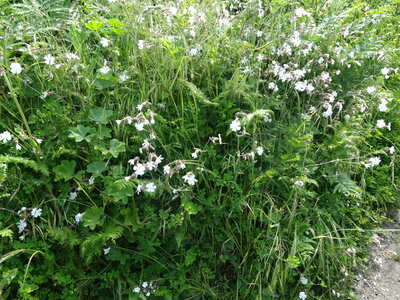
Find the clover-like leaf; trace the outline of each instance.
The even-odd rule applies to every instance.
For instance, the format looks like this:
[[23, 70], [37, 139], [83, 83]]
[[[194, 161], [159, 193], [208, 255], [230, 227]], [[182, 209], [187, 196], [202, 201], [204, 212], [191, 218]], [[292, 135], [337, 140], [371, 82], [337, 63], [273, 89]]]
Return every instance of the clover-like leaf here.
[[90, 127], [86, 127], [82, 125], [78, 125], [77, 127], [69, 129], [69, 130], [71, 133], [69, 135], [70, 138], [74, 138], [76, 142], [80, 142], [84, 140], [85, 140], [88, 142], [90, 142], [92, 136], [87, 134], [90, 133], [92, 128]]
[[92, 173], [92, 176], [95, 177], [101, 176], [101, 173], [107, 170], [108, 168], [107, 164], [105, 162], [101, 161], [97, 161], [90, 163], [87, 167], [87, 171], [90, 173]]
[[85, 211], [85, 213], [83, 217], [83, 224], [85, 227], [89, 227], [92, 230], [94, 230], [97, 225], [102, 225], [104, 221], [102, 217], [103, 215], [103, 208], [97, 207], [98, 206], [93, 206]]
[[111, 136], [111, 129], [108, 128], [103, 126], [99, 126], [98, 130], [97, 131], [97, 135], [96, 135], [98, 139], [103, 139], [112, 137]]
[[62, 160], [60, 164], [54, 167], [53, 170], [55, 172], [56, 178], [55, 176], [55, 181], [57, 181], [61, 179], [63, 179], [66, 181], [67, 181], [73, 178], [75, 169], [76, 163], [75, 161]]
[[110, 148], [108, 152], [114, 157], [117, 158], [120, 152], [125, 152], [125, 143], [122, 142], [116, 139], [112, 139], [110, 142]]
[[89, 112], [89, 116], [88, 116], [90, 120], [94, 121], [98, 124], [107, 124], [110, 117], [112, 116], [113, 112], [114, 111], [103, 109], [105, 108], [98, 107], [97, 108], [91, 109]]

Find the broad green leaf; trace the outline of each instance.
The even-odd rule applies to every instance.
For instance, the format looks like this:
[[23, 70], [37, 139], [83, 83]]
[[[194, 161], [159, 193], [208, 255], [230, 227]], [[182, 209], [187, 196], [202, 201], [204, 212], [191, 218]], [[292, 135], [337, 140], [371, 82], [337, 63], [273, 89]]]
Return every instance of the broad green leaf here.
[[75, 169], [76, 163], [75, 161], [62, 160], [60, 164], [54, 167], [53, 170], [55, 172], [56, 178], [55, 176], [55, 181], [57, 181], [61, 179], [63, 179], [66, 181], [67, 181], [73, 178]]
[[89, 113], [89, 119], [96, 122], [98, 124], [107, 124], [110, 117], [111, 117], [113, 113], [111, 110], [107, 110], [103, 108], [100, 107], [96, 107], [98, 108], [91, 109]]
[[108, 152], [114, 157], [117, 158], [120, 152], [125, 152], [125, 143], [122, 142], [116, 139], [112, 139], [110, 142], [110, 148]]
[[110, 138], [111, 136], [111, 129], [108, 128], [103, 126], [99, 126], [98, 130], [97, 131], [97, 135], [96, 137], [100, 139]]
[[128, 254], [124, 253], [122, 253], [120, 249], [112, 247], [110, 251], [107, 255], [106, 258], [107, 260], [116, 261], [120, 262], [123, 266], [125, 264], [127, 259], [129, 259], [130, 256]]
[[85, 211], [85, 213], [83, 217], [83, 223], [85, 227], [89, 227], [92, 230], [94, 230], [96, 226], [104, 224], [103, 223], [103, 208], [97, 207], [98, 206], [93, 206]]
[[116, 28], [120, 28], [124, 26], [125, 24], [119, 20], [114, 18], [112, 19], [110, 19], [107, 21], [109, 25]]
[[105, 162], [101, 161], [91, 162], [87, 167], [87, 171], [90, 173], [92, 173], [93, 177], [97, 177], [102, 175], [100, 174], [108, 169], [108, 168], [107, 164]]
[[69, 130], [71, 133], [69, 135], [70, 138], [74, 138], [76, 142], [80, 142], [84, 140], [85, 140], [88, 142], [90, 142], [91, 138], [90, 134], [88, 137], [88, 134], [91, 130], [93, 128], [89, 127], [86, 127], [82, 125], [78, 125], [77, 127], [69, 129]]
[[88, 28], [88, 29], [96, 31], [102, 28], [104, 23], [103, 21], [90, 21], [90, 22], [86, 24], [86, 28]]

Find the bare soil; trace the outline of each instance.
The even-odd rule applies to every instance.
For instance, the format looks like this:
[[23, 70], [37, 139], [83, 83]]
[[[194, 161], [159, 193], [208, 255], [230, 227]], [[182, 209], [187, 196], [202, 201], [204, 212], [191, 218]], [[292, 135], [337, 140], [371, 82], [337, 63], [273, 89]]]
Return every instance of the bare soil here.
[[357, 276], [356, 289], [357, 299], [362, 300], [400, 300], [400, 210], [397, 210], [394, 217], [395, 221], [396, 222], [384, 225], [385, 230], [376, 234], [371, 244], [370, 262], [368, 266], [364, 266], [364, 270], [360, 270], [360, 274]]

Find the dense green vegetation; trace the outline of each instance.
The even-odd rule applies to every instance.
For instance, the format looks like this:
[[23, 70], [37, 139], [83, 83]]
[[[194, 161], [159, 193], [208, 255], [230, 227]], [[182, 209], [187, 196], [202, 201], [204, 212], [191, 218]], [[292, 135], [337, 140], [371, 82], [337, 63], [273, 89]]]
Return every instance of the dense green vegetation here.
[[231, 1], [40, 0], [0, 1], [0, 299], [319, 299], [354, 298], [352, 287], [354, 272], [366, 256], [365, 244], [372, 236], [370, 229], [385, 221], [388, 210], [398, 205], [400, 184], [397, 152], [400, 146], [400, 81], [399, 62], [400, 2], [396, 0], [320, 1], [305, 0]]

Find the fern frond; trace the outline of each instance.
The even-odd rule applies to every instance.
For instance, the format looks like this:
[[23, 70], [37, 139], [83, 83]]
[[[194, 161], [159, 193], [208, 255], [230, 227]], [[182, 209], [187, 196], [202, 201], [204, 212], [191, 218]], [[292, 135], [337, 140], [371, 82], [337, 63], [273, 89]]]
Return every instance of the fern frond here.
[[48, 169], [44, 164], [40, 164], [34, 161], [25, 158], [19, 157], [8, 156], [0, 155], [0, 163], [8, 164], [12, 163], [17, 164], [21, 164], [34, 170], [38, 172], [40, 172], [46, 176], [49, 176], [49, 172]]

